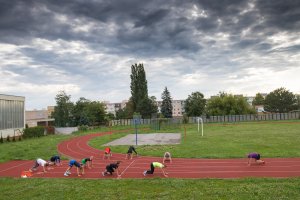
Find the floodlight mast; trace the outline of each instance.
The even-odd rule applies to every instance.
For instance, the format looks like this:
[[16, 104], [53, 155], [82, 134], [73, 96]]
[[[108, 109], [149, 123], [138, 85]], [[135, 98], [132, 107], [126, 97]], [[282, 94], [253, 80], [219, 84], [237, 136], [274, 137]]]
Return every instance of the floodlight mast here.
[[199, 129], [200, 123], [201, 121], [202, 135], [203, 138], [203, 119], [201, 117], [197, 117], [198, 125], [198, 132], [199, 134]]

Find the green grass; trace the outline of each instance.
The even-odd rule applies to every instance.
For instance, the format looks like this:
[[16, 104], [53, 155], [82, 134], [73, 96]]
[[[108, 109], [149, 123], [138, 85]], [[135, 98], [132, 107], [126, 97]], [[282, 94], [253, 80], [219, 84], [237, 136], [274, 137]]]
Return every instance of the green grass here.
[[[92, 130], [88, 130], [83, 132], [78, 132], [71, 135], [52, 135], [35, 138], [25, 139], [21, 141], [11, 142], [5, 142], [0, 145], [0, 163], [5, 162], [11, 160], [34, 160], [39, 157], [42, 158], [47, 159], [54, 155], [58, 153], [57, 150], [57, 145], [61, 142], [76, 136], [89, 134], [97, 132], [102, 132], [109, 131], [109, 129], [104, 127], [105, 128], [100, 128]], [[120, 127], [116, 130], [122, 130]], [[124, 127], [121, 128], [125, 129]]]
[[[161, 132], [180, 132], [182, 135], [182, 141], [180, 145], [152, 145], [138, 146], [137, 151], [143, 155], [162, 156], [165, 151], [170, 151], [174, 157], [205, 158], [239, 158], [244, 157], [246, 153], [255, 151], [261, 153], [263, 157], [300, 157], [300, 121], [296, 121], [298, 122], [290, 123], [271, 122], [265, 123], [253, 122], [233, 124], [204, 124], [204, 134], [203, 138], [197, 130], [197, 125], [190, 125], [186, 127], [186, 137], [184, 137], [184, 128], [173, 130], [165, 130]], [[112, 140], [125, 136], [127, 134], [113, 134], [110, 136], [98, 137], [91, 140], [89, 144], [97, 149], [102, 145]], [[127, 153], [128, 146], [112, 146], [113, 152]], [[151, 130], [139, 130], [138, 133], [158, 132]]]
[[[300, 178], [279, 179], [275, 178], [227, 179], [163, 179], [159, 178], [149, 179], [108, 179], [102, 180], [72, 179], [48, 179], [36, 178], [28, 179], [0, 178], [0, 199], [32, 199], [111, 199], [201, 199], [217, 199], [244, 200], [253, 199], [300, 199]], [[138, 151], [144, 155], [162, 156], [163, 151], [171, 151], [174, 157], [220, 158], [243, 157], [248, 151], [260, 151], [264, 157], [300, 157], [300, 121], [297, 123], [240, 123], [227, 125], [223, 124], [205, 124], [204, 129], [204, 137], [201, 137], [201, 133], [197, 133], [197, 125], [186, 126], [186, 139], [184, 139], [184, 128], [167, 129], [160, 132], [181, 132], [183, 141], [180, 145], [144, 146], [138, 147]], [[98, 130], [92, 130], [67, 136], [63, 135], [56, 135], [8, 143], [0, 144], [0, 162], [16, 159], [36, 159], [36, 157], [48, 158], [57, 152], [57, 144], [64, 140], [80, 135], [110, 130], [103, 128]], [[127, 135], [126, 129], [133, 127], [114, 127], [118, 132], [91, 140], [89, 144], [97, 148], [114, 139]], [[126, 152], [128, 146], [113, 147], [113, 152]], [[143, 133], [158, 132], [144, 129], [138, 131]], [[134, 133], [134, 129], [129, 132]]]
[[300, 199], [300, 178], [280, 179], [197, 179], [145, 179], [95, 180], [73, 179], [24, 179], [0, 178], [1, 195], [1, 199], [29, 199], [33, 200], [48, 199], [106, 199], [113, 200], [126, 199], [130, 200], [135, 199], [212, 199], [244, 200], [255, 199], [259, 200], [264, 199]]

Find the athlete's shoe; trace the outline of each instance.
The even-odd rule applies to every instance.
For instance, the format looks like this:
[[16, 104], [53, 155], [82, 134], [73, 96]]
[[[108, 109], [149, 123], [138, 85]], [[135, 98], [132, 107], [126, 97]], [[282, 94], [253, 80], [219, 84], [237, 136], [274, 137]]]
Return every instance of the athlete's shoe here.
[[146, 176], [147, 171], [145, 171], [144, 170], [143, 175]]
[[64, 176], [70, 176], [66, 173], [64, 173]]
[[106, 173], [102, 172], [102, 176], [105, 176], [105, 174]]

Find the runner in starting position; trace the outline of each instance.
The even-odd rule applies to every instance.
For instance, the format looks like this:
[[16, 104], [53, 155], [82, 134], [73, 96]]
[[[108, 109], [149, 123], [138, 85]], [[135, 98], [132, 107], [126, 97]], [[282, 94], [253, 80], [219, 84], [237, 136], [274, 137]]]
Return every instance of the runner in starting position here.
[[135, 146], [130, 146], [127, 152], [125, 159], [130, 159], [128, 158], [132, 159], [133, 157], [133, 153], [134, 151], [137, 156], [139, 154], [137, 153], [135, 148], [133, 147]]
[[64, 174], [64, 176], [68, 176], [72, 173], [70, 171], [74, 164], [76, 166], [77, 170], [77, 175], [80, 176], [84, 174], [84, 169], [80, 163], [73, 159], [69, 161], [69, 166]]
[[166, 175], [169, 174], [164, 171], [164, 168], [168, 167], [167, 166], [161, 163], [157, 162], [152, 162], [150, 165], [150, 169], [145, 171], [144, 171], [143, 175], [144, 174], [145, 177], [147, 174], [153, 174], [155, 169], [156, 168], [160, 168], [162, 171], [164, 176], [167, 177], [169, 177]]
[[102, 173], [103, 177], [104, 176], [108, 174], [112, 175], [115, 170], [117, 171], [117, 175], [119, 179], [121, 177], [121, 173], [120, 175], [118, 168], [121, 162], [122, 161], [117, 161], [116, 163], [112, 163], [106, 166], [106, 170], [103, 172]]
[[46, 167], [50, 166], [50, 162], [48, 162], [40, 158], [38, 158], [35, 162], [33, 167], [30, 169], [28, 170], [31, 172], [36, 171], [39, 166], [42, 166], [43, 170], [44, 174], [45, 173], [47, 172], [45, 167]]
[[250, 153], [247, 155], [248, 159], [248, 163], [249, 167], [252, 163], [253, 160], [255, 162], [253, 163], [261, 164], [265, 164], [265, 161], [264, 161], [260, 159], [261, 157], [259, 153], [253, 152], [254, 153]]

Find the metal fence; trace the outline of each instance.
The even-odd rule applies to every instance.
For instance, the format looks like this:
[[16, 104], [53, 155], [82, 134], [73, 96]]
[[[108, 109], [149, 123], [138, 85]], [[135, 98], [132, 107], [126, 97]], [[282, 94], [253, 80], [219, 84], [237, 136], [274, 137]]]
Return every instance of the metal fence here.
[[[283, 120], [299, 120], [300, 118], [300, 111], [296, 111], [298, 112], [282, 113], [277, 113], [259, 114], [237, 115], [215, 116], [199, 116], [203, 119], [203, 123], [229, 123], [240, 122], [261, 121]], [[110, 123], [111, 126], [126, 125], [131, 126], [129, 125], [133, 125], [133, 119], [121, 119], [119, 120], [112, 120]], [[152, 120], [154, 119], [141, 119], [140, 122], [141, 125], [150, 125]], [[198, 117], [189, 117], [189, 123], [197, 123], [198, 121], [197, 122]], [[176, 117], [177, 121], [179, 120], [183, 121], [183, 117]]]

